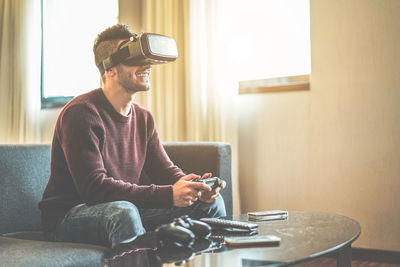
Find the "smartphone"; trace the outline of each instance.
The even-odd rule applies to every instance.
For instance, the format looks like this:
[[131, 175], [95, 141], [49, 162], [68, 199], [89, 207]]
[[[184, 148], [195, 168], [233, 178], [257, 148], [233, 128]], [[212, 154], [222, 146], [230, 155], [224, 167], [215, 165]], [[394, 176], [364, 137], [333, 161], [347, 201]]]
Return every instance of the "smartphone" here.
[[255, 236], [225, 237], [224, 239], [225, 243], [229, 246], [279, 246], [281, 238], [277, 236], [273, 235], [259, 235]]
[[248, 212], [247, 215], [252, 217], [265, 216], [285, 215], [289, 214], [288, 213], [287, 211], [279, 210], [270, 210], [268, 211], [264, 211]]

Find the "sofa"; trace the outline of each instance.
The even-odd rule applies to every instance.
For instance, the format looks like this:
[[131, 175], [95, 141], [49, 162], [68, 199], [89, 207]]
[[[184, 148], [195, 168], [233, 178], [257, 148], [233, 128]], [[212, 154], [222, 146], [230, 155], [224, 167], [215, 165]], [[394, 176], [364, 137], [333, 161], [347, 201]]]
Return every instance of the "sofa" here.
[[[45, 240], [40, 230], [40, 212], [38, 205], [50, 174], [50, 163], [51, 145], [0, 145], [0, 266], [104, 266], [103, 257], [110, 250], [106, 247], [75, 243], [49, 242]], [[231, 149], [230, 144], [219, 142], [176, 142], [163, 144], [172, 161], [187, 173], [193, 173], [202, 174], [206, 172], [212, 172], [214, 176], [220, 177], [226, 181], [227, 187], [221, 193], [224, 199], [228, 215], [232, 215]], [[143, 173], [143, 179], [147, 176]]]

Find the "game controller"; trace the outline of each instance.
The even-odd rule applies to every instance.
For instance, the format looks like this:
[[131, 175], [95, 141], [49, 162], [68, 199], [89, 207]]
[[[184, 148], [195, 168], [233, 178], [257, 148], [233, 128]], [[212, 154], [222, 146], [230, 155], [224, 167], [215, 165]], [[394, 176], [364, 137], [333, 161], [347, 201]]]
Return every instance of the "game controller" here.
[[196, 238], [208, 238], [211, 233], [211, 227], [206, 223], [191, 219], [187, 216], [183, 216], [173, 220], [170, 224], [164, 224], [156, 228], [155, 232], [158, 238], [161, 245], [170, 244], [174, 244], [178, 246], [182, 246], [191, 247]]
[[193, 243], [195, 239], [195, 237], [192, 231], [181, 226], [172, 223], [170, 224], [165, 224], [158, 227], [155, 231], [161, 246], [172, 244], [179, 246], [190, 247]]
[[193, 179], [192, 182], [200, 182], [205, 184], [209, 186], [213, 189], [218, 188], [216, 187], [221, 187], [222, 183], [223, 180], [218, 177], [209, 177], [211, 178], [199, 179]]
[[212, 229], [208, 224], [200, 221], [194, 220], [193, 220], [186, 215], [181, 217], [180, 217], [173, 220], [173, 224], [181, 226], [192, 231], [196, 239], [197, 238], [207, 238], [210, 236]]

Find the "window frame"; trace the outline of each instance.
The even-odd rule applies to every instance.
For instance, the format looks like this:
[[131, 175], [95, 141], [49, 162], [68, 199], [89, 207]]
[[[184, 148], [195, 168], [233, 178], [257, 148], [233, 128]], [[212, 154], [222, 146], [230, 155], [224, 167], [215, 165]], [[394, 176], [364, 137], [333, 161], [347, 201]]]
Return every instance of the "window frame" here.
[[305, 75], [288, 76], [272, 78], [255, 80], [239, 81], [239, 95], [246, 94], [254, 94], [271, 93], [282, 92], [299, 91], [303, 91], [310, 90], [310, 74], [303, 74]]

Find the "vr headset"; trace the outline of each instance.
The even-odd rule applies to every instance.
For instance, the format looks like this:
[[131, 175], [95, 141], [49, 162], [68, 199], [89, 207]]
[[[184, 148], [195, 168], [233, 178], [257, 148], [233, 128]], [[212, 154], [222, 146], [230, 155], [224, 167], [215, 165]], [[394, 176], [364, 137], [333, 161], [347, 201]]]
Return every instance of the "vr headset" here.
[[97, 66], [102, 76], [106, 70], [121, 63], [130, 66], [137, 66], [149, 64], [159, 64], [171, 62], [176, 60], [178, 56], [178, 53], [175, 41], [173, 38], [158, 34], [148, 33], [144, 33], [139, 36], [135, 35], [120, 44], [117, 52], [113, 53], [112, 55], [101, 62]]

